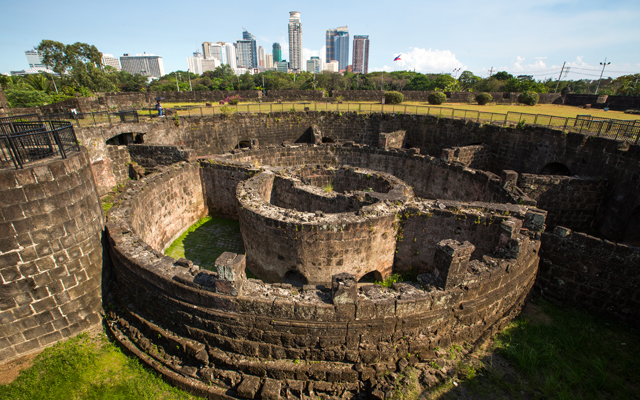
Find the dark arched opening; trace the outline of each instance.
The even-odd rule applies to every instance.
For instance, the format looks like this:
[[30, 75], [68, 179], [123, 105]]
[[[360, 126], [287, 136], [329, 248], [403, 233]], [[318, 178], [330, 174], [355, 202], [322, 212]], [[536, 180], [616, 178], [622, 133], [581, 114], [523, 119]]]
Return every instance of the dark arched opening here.
[[303, 274], [296, 270], [291, 270], [286, 273], [284, 278], [284, 282], [282, 283], [287, 283], [293, 285], [291, 286], [301, 287], [309, 283], [307, 279]]
[[237, 148], [250, 148], [251, 146], [251, 144], [249, 140], [244, 140], [246, 141], [239, 141]]
[[572, 175], [569, 169], [566, 165], [556, 162], [545, 165], [540, 172], [540, 175], [553, 175], [570, 176]]
[[371, 271], [360, 278], [359, 283], [370, 283], [379, 282], [383, 281], [381, 273], [377, 271]]
[[322, 137], [322, 143], [335, 143], [335, 140], [333, 138], [327, 137]]
[[144, 143], [144, 137], [143, 139], [144, 134], [140, 133], [135, 133], [130, 132], [126, 133], [123, 133], [115, 136], [107, 140], [106, 143], [108, 145], [115, 145], [117, 146], [133, 144], [140, 144]]
[[637, 207], [632, 213], [628, 219], [627, 226], [624, 233], [622, 242], [629, 245], [634, 246], [640, 247], [640, 207]]

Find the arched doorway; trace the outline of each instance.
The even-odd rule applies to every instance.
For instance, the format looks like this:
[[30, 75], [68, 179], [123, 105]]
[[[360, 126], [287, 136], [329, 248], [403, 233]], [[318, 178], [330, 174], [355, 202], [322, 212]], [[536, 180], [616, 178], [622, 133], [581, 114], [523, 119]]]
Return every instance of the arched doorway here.
[[561, 163], [557, 162], [553, 162], [548, 164], [544, 166], [540, 172], [540, 175], [550, 175], [571, 176], [571, 172], [567, 166]]

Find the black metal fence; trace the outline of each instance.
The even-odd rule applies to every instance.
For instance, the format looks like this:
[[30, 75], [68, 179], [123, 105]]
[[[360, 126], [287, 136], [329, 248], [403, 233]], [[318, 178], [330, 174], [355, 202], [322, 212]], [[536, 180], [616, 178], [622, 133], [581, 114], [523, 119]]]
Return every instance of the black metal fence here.
[[23, 116], [16, 116], [0, 120], [0, 165], [5, 166], [13, 164], [17, 170], [28, 163], [47, 158], [56, 157], [66, 158], [68, 153], [79, 150], [79, 145], [72, 124], [66, 121], [36, 121], [28, 122], [29, 120]]

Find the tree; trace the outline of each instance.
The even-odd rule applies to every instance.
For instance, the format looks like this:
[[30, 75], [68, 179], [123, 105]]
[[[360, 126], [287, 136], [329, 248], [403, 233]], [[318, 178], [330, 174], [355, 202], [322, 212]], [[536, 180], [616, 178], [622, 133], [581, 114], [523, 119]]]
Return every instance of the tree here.
[[483, 79], [477, 76], [476, 76], [470, 71], [463, 71], [458, 79], [458, 83], [459, 82], [463, 90], [473, 90], [478, 83]]
[[60, 75], [63, 85], [71, 86], [78, 89], [84, 86], [92, 91], [111, 91], [115, 90], [115, 86], [111, 80], [107, 77], [107, 73], [100, 68], [102, 65], [102, 58], [101, 54], [95, 46], [84, 43], [78, 42], [68, 45], [56, 41], [48, 40], [42, 40], [36, 49], [41, 52], [44, 64]]
[[9, 105], [13, 108], [24, 107], [35, 107], [45, 105], [51, 101], [51, 97], [43, 91], [36, 90], [24, 82], [22, 83], [13, 85], [4, 92]]
[[512, 75], [505, 71], [500, 71], [493, 75], [493, 79], [494, 78], [501, 81], [506, 81], [515, 77]]

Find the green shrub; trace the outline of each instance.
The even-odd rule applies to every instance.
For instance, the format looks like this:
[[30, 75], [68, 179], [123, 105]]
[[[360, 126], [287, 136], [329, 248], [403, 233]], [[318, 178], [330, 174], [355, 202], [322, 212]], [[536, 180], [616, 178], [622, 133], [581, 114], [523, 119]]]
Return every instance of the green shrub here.
[[480, 105], [485, 105], [489, 103], [493, 100], [492, 95], [488, 93], [479, 93], [475, 98], [476, 102]]
[[438, 105], [442, 104], [446, 102], [446, 95], [442, 92], [435, 92], [428, 95], [428, 102], [434, 105]]
[[404, 96], [402, 93], [395, 91], [389, 91], [384, 94], [386, 104], [401, 104], [404, 100]]
[[529, 91], [524, 93], [520, 94], [518, 98], [518, 102], [521, 103], [531, 106], [533, 106], [537, 104], [539, 100], [539, 96], [538, 93]]

